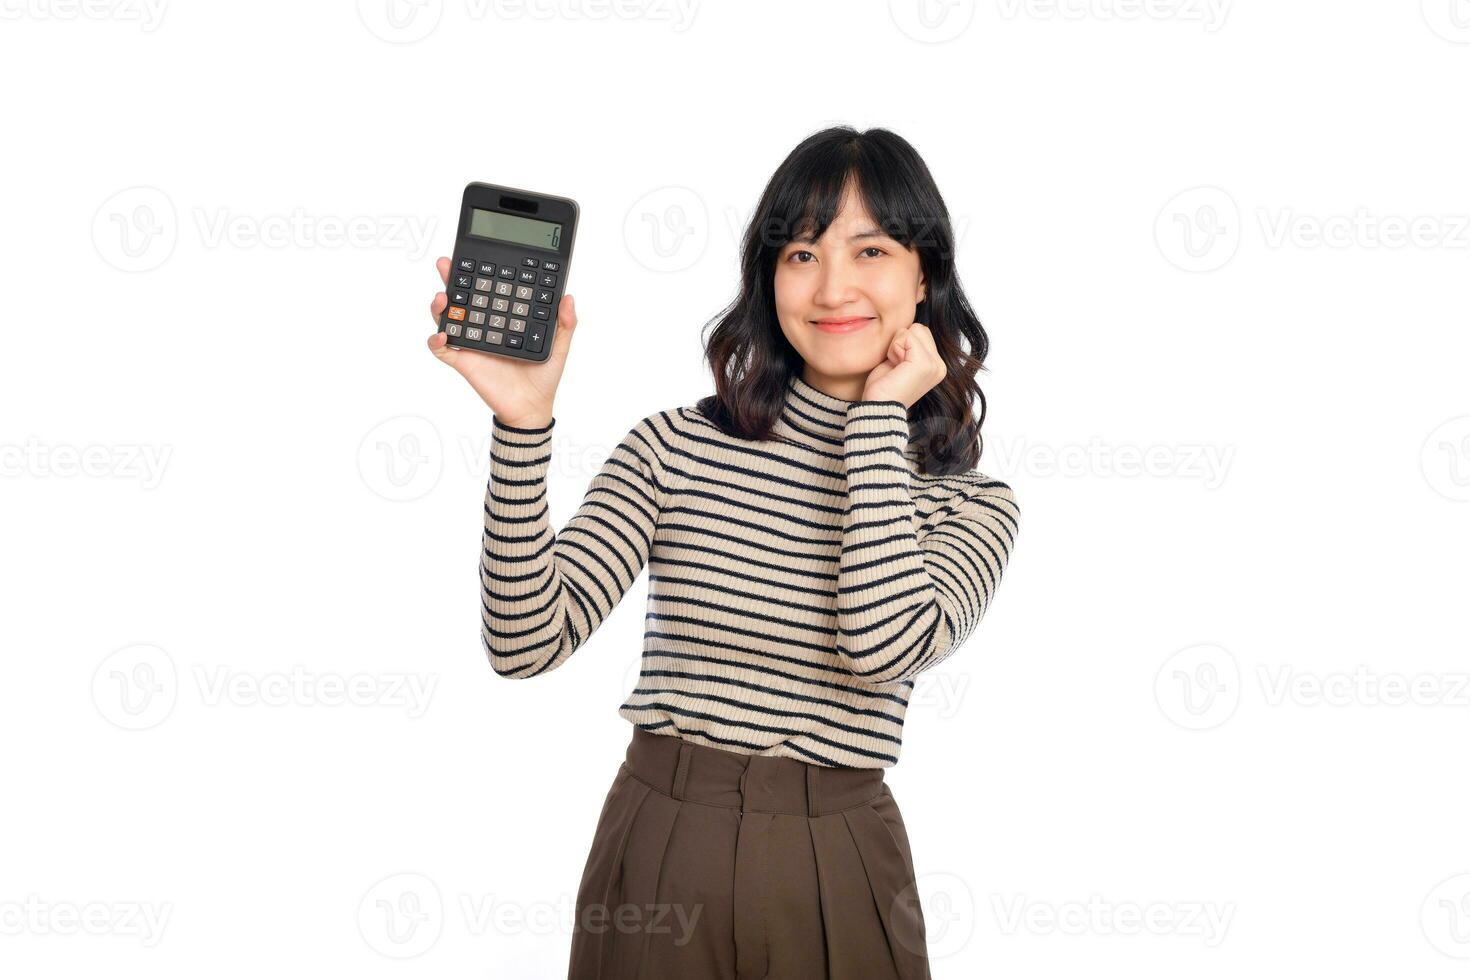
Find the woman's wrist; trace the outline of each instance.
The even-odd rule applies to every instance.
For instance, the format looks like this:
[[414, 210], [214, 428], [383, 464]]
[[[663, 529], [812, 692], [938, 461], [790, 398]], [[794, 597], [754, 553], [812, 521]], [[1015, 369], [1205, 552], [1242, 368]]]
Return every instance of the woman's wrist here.
[[550, 429], [554, 422], [554, 416], [547, 414], [522, 418], [508, 418], [492, 413], [492, 423], [500, 428], [523, 433], [529, 433], [542, 432]]

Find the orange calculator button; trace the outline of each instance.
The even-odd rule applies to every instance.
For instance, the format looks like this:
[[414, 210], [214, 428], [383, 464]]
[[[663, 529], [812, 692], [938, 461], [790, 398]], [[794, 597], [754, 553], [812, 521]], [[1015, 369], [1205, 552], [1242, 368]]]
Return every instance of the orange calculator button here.
[[463, 321], [466, 315], [466, 309], [462, 307], [450, 307], [447, 312], [447, 315], [450, 320]]

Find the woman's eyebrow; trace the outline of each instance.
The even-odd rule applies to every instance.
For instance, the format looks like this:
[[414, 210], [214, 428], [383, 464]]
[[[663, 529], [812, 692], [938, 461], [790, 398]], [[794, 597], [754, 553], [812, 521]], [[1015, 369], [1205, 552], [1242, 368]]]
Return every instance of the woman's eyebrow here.
[[[886, 233], [876, 229], [868, 229], [857, 233], [849, 237], [848, 243], [870, 238], [888, 239], [892, 237]], [[808, 234], [801, 236], [795, 236], [791, 241], [803, 244], [814, 244], [817, 240]]]

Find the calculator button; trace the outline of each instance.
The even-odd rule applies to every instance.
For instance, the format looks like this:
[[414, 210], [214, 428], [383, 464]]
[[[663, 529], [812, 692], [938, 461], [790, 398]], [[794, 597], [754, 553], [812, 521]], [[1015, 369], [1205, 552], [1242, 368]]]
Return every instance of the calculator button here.
[[535, 268], [539, 266], [539, 261], [533, 257], [523, 257], [522, 262], [523, 266], [530, 268]]
[[474, 281], [474, 289], [478, 291], [489, 292], [492, 287], [492, 280], [484, 277], [477, 277]]
[[446, 331], [449, 336], [456, 337], [462, 336], [461, 335], [463, 327], [459, 322], [452, 322], [446, 325]]
[[550, 312], [549, 308], [539, 306], [534, 308], [531, 314], [533, 318], [540, 320], [549, 320], [549, 316]]
[[499, 345], [503, 343], [504, 333], [493, 331], [486, 331], [485, 338], [486, 343], [494, 345]]
[[480, 276], [494, 276], [496, 271], [496, 267], [494, 263], [486, 262], [479, 262], [476, 270]]
[[494, 329], [503, 330], [506, 326], [506, 319], [503, 315], [493, 314], [489, 318], [489, 327]]
[[485, 323], [486, 315], [483, 311], [473, 310], [468, 313], [467, 322], [471, 324], [482, 325]]
[[462, 258], [457, 261], [456, 268], [462, 272], [471, 272], [475, 271], [475, 264], [474, 260], [466, 258]]
[[543, 260], [540, 267], [546, 272], [557, 273], [561, 271], [561, 265], [559, 261]]
[[529, 269], [522, 269], [517, 276], [518, 281], [525, 283], [535, 283], [537, 280], [537, 274]]
[[523, 319], [518, 319], [512, 318], [510, 321], [510, 330], [514, 333], [524, 333], [526, 326], [526, 321]]
[[473, 276], [466, 274], [456, 274], [454, 277], [454, 287], [469, 290], [473, 284]]
[[459, 290], [457, 289], [450, 294], [450, 302], [459, 305], [463, 305], [469, 302], [470, 294], [467, 290]]
[[465, 332], [467, 340], [481, 340], [482, 332], [481, 328], [475, 327], [467, 327]]
[[515, 288], [515, 298], [519, 300], [528, 300], [532, 298], [534, 290], [531, 287], [522, 285]]
[[533, 330], [526, 335], [526, 350], [533, 352], [539, 352], [543, 349], [544, 341], [544, 331], [538, 328]]
[[553, 301], [553, 291], [544, 289], [536, 291], [534, 299], [537, 303], [550, 305]]
[[466, 308], [454, 306], [448, 308], [447, 313], [448, 320], [460, 321], [464, 320], [466, 313]]
[[555, 287], [557, 282], [557, 276], [552, 274], [542, 274], [538, 281], [541, 286], [549, 288]]
[[521, 317], [525, 317], [529, 316], [530, 310], [529, 304], [522, 302], [518, 302], [512, 305], [511, 313], [516, 316]]
[[494, 293], [499, 296], [508, 296], [512, 294], [514, 286], [508, 282], [497, 282], [494, 289]]
[[477, 308], [485, 308], [489, 305], [490, 299], [490, 295], [477, 293], [473, 295], [471, 305]]
[[502, 297], [497, 297], [493, 299], [491, 308], [498, 312], [507, 312], [509, 309], [509, 300]]
[[516, 269], [511, 266], [498, 266], [498, 277], [502, 279], [514, 279], [516, 275]]
[[508, 334], [506, 337], [506, 347], [519, 348], [523, 346], [524, 338], [518, 334]]

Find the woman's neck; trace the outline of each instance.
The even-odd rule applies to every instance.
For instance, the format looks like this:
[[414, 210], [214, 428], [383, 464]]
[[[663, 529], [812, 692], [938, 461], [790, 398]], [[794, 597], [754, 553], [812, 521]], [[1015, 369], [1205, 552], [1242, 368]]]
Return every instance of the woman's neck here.
[[831, 376], [822, 374], [808, 364], [804, 367], [801, 377], [811, 387], [844, 401], [853, 401], [860, 400], [866, 383], [866, 374], [846, 376]]

